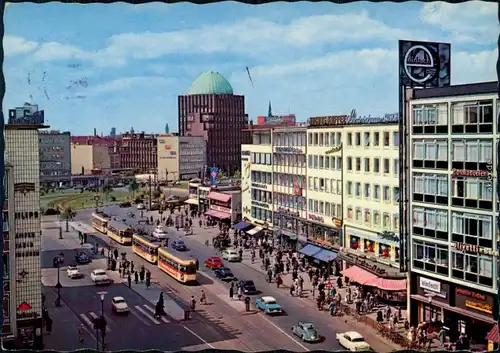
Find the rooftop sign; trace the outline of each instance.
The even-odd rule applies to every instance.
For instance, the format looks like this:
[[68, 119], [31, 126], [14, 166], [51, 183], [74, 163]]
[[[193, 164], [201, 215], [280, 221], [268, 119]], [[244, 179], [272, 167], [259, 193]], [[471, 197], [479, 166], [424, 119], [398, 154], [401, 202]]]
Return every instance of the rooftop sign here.
[[342, 126], [357, 125], [380, 124], [395, 124], [399, 122], [399, 114], [395, 113], [393, 114], [386, 114], [382, 117], [358, 117], [353, 114], [352, 116], [344, 115], [335, 116], [313, 117], [309, 118], [309, 127]]
[[14, 108], [9, 111], [9, 117], [8, 124], [13, 125], [44, 125], [44, 110], [36, 111], [31, 113], [28, 111], [24, 112], [23, 116], [17, 116]]

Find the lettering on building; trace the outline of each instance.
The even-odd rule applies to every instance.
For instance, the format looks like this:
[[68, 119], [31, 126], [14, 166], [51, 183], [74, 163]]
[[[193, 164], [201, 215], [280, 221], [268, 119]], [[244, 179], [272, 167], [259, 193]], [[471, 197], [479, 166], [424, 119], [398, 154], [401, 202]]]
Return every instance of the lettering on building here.
[[299, 217], [300, 215], [298, 211], [291, 211], [287, 209], [281, 207], [280, 206], [276, 212], [282, 215], [284, 215], [294, 217]]
[[420, 276], [419, 283], [420, 287], [423, 289], [436, 293], [440, 293], [441, 291], [441, 283], [438, 281], [433, 280], [421, 277]]
[[482, 254], [495, 256], [499, 256], [499, 252], [490, 248], [484, 248], [477, 245], [474, 245], [462, 243], [454, 243], [453, 245], [458, 251], [474, 253], [478, 254]]
[[322, 222], [324, 222], [324, 218], [321, 216], [316, 215], [312, 214], [308, 214], [309, 219], [313, 221]]
[[256, 201], [252, 201], [251, 204], [254, 206], [266, 208], [269, 208], [269, 205], [265, 203]]
[[341, 151], [343, 147], [342, 148], [342, 144], [339, 145], [339, 146], [332, 148], [331, 149], [326, 151], [325, 154], [327, 155]]
[[278, 153], [289, 153], [302, 154], [303, 152], [302, 150], [297, 148], [291, 147], [275, 147], [275, 152]]
[[246, 151], [242, 150], [241, 152], [241, 156], [250, 156], [250, 151]]
[[18, 183], [14, 184], [14, 192], [17, 193], [22, 193], [25, 195], [29, 192], [34, 192], [35, 190], [35, 183], [29, 183], [25, 182], [27, 183]]
[[256, 188], [267, 189], [267, 185], [258, 183], [252, 183], [251, 186]]
[[15, 212], [15, 219], [17, 220], [34, 219], [38, 219], [39, 217], [39, 212], [37, 211], [30, 211], [28, 212]]
[[452, 172], [452, 177], [463, 177], [461, 176], [468, 177], [488, 177], [491, 172], [485, 171], [469, 170], [465, 170], [453, 169]]
[[309, 118], [309, 125], [310, 127], [321, 126], [341, 126], [346, 125], [348, 115], [336, 115], [338, 116], [333, 116], [313, 117]]

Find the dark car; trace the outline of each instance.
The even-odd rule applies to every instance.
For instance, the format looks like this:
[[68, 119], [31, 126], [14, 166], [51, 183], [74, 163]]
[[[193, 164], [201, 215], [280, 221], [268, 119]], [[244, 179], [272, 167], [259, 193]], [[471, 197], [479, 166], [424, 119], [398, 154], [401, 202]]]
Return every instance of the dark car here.
[[224, 281], [232, 281], [236, 280], [236, 279], [234, 275], [230, 269], [225, 267], [220, 267], [214, 271], [216, 277], [221, 280]]
[[252, 280], [241, 280], [238, 282], [238, 286], [242, 287], [243, 293], [251, 295], [252, 294], [256, 294], [257, 292], [256, 286]]
[[132, 207], [131, 206], [131, 202], [125, 201], [127, 202], [123, 202], [119, 204], [119, 207], [124, 208]]
[[187, 251], [187, 248], [183, 240], [181, 240], [177, 239], [172, 242], [171, 246], [174, 250], [181, 251]]
[[76, 263], [81, 264], [87, 264], [91, 262], [91, 260], [89, 256], [84, 252], [79, 252], [76, 256], [75, 254], [75, 259]]

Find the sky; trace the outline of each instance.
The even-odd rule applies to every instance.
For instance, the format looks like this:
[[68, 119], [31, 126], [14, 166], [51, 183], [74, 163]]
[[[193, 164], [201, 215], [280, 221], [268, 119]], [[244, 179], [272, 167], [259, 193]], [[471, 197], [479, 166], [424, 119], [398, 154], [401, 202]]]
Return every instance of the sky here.
[[[398, 66], [397, 47], [399, 39], [449, 42], [452, 46], [452, 84], [497, 80], [496, 65], [498, 54], [497, 43], [499, 31], [497, 4], [474, 1], [460, 4], [437, 2], [425, 4], [412, 1], [400, 4], [362, 2], [342, 5], [329, 3], [288, 3], [280, 2], [257, 6], [228, 2], [200, 6], [188, 3], [131, 5], [126, 3], [88, 5], [52, 3], [41, 4], [23, 3], [10, 4], [5, 10], [4, 65], [7, 91], [4, 100], [4, 112], [25, 102], [35, 103], [45, 110], [46, 121], [52, 128], [78, 135], [91, 135], [94, 129], [106, 136], [113, 126], [118, 132], [129, 130], [163, 133], [167, 122], [173, 132], [177, 131], [177, 96], [188, 92], [192, 82], [202, 73], [209, 70], [219, 71], [232, 84], [235, 94], [245, 95], [246, 111], [251, 118], [267, 114], [268, 102], [272, 102], [273, 114], [296, 114], [298, 121], [305, 121], [312, 116], [347, 114], [355, 108], [359, 116], [380, 116], [398, 111], [397, 76]], [[253, 85], [249, 79], [245, 67], [250, 69]]]

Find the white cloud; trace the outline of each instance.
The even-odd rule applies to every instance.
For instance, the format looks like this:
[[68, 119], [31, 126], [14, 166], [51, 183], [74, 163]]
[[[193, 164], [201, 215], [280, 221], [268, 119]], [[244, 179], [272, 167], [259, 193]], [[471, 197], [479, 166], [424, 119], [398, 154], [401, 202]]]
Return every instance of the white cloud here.
[[492, 44], [497, 42], [500, 28], [498, 21], [498, 4], [479, 1], [471, 1], [458, 4], [453, 4], [441, 2], [436, 2], [424, 4], [420, 12], [420, 17], [423, 22], [438, 27], [445, 31], [450, 32], [453, 36], [453, 42], [473, 43], [482, 44]]
[[498, 80], [496, 69], [496, 66], [498, 58], [498, 49], [490, 50], [471, 53], [467, 52], [460, 52], [452, 53], [451, 62], [452, 66], [451, 70], [452, 84], [460, 84], [485, 81], [494, 81]]
[[113, 92], [130, 90], [131, 89], [143, 89], [152, 87], [156, 89], [162, 86], [167, 86], [173, 84], [174, 80], [169, 79], [160, 77], [150, 76], [140, 76], [136, 77], [126, 77], [110, 81], [96, 86], [91, 89], [91, 94], [94, 95]]
[[4, 52], [5, 56], [11, 56], [19, 54], [22, 54], [34, 51], [38, 47], [38, 43], [33, 41], [29, 41], [23, 38], [16, 36], [11, 36], [7, 35], [3, 37], [3, 42]]

